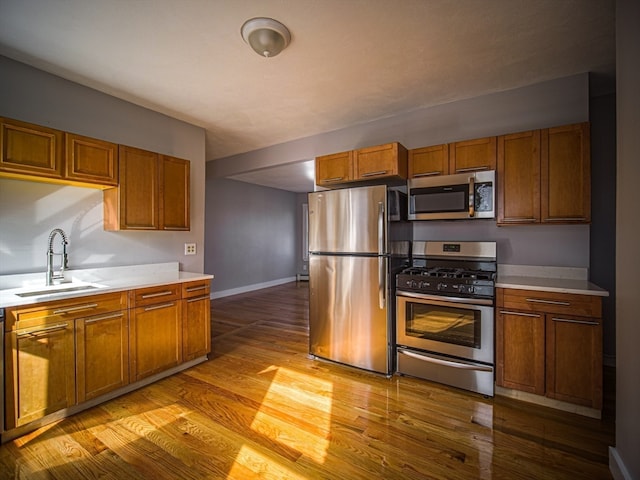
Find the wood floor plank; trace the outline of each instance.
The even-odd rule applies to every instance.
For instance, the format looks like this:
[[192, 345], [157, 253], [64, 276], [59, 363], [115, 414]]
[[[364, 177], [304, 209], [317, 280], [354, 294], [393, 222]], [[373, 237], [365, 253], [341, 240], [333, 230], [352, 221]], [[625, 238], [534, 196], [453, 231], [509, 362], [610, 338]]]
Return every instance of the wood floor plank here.
[[389, 377], [308, 357], [308, 283], [288, 284], [212, 301], [212, 353], [206, 362], [0, 446], [0, 480], [9, 479], [229, 479], [435, 479], [612, 479], [608, 466], [608, 446], [615, 442], [615, 398], [610, 387], [615, 374], [605, 373], [605, 417], [597, 420], [501, 397], [491, 398], [414, 378], [395, 375]]

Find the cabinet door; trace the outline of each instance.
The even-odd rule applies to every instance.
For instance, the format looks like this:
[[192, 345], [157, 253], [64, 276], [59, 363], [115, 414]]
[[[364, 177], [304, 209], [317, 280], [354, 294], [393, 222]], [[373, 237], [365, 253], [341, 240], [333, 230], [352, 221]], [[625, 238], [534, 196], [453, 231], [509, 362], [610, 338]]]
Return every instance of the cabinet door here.
[[65, 132], [65, 177], [74, 181], [111, 186], [118, 186], [118, 148], [117, 144]]
[[495, 170], [496, 166], [496, 137], [485, 138], [456, 142], [450, 145], [449, 152], [449, 158], [450, 164], [449, 171], [451, 174], [482, 170]]
[[590, 223], [590, 192], [591, 188], [590, 169], [590, 132], [588, 122], [542, 130], [541, 209], [543, 223]]
[[449, 173], [449, 148], [448, 144], [438, 145], [409, 150], [408, 155], [408, 172], [409, 178], [413, 178], [440, 175], [444, 175]]
[[148, 151], [121, 145], [119, 149], [119, 187], [105, 190], [104, 195], [104, 230], [159, 230], [158, 179], [158, 154]]
[[505, 310], [499, 310], [497, 315], [496, 336], [496, 384], [506, 388], [511, 388], [544, 396], [545, 388], [545, 322], [544, 315], [539, 314]]
[[129, 330], [128, 311], [124, 310], [86, 318], [78, 319], [76, 323], [76, 366], [78, 403], [83, 402], [127, 385], [129, 381]]
[[10, 176], [20, 177], [24, 175], [57, 179], [62, 179], [63, 145], [63, 132], [48, 128], [14, 120], [0, 119], [1, 123], [0, 142], [0, 171]]
[[183, 300], [183, 361], [188, 361], [208, 354], [211, 350], [210, 315], [210, 300], [208, 295], [196, 297]]
[[359, 149], [354, 153], [354, 175], [356, 180], [364, 180], [376, 178], [393, 177], [407, 178], [407, 162], [408, 154], [406, 148], [396, 142], [387, 144]]
[[49, 317], [49, 322], [23, 329], [13, 330], [7, 334], [5, 359], [6, 387], [6, 429], [18, 427], [75, 404], [75, 382], [74, 329], [73, 321], [65, 320], [61, 318]]
[[536, 130], [508, 135], [498, 137], [497, 187], [497, 224], [504, 224], [540, 223], [540, 131]]
[[187, 282], [182, 284], [183, 312], [183, 360], [188, 361], [208, 354], [211, 350], [210, 315], [210, 280], [198, 280], [200, 281]]
[[164, 303], [137, 308], [132, 311], [130, 330], [131, 368], [131, 381], [134, 382], [182, 363], [182, 330], [181, 301], [171, 301]]
[[190, 230], [190, 162], [185, 160], [162, 155], [160, 158], [159, 204], [160, 210], [159, 215], [160, 229], [167, 230]]
[[316, 185], [329, 186], [351, 181], [353, 178], [353, 151], [349, 151], [317, 157], [315, 162], [316, 172]]
[[601, 320], [587, 317], [573, 317], [549, 314], [546, 321], [547, 351], [546, 385], [548, 397], [597, 409], [602, 409], [602, 329]]

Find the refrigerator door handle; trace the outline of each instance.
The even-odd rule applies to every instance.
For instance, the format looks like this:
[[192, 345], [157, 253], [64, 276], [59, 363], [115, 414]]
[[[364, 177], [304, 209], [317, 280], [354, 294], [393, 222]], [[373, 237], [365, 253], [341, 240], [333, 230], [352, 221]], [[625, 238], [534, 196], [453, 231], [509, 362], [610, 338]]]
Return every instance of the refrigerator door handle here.
[[379, 294], [379, 308], [382, 309], [386, 308], [386, 270], [385, 272], [386, 259], [382, 256], [384, 255], [385, 221], [385, 214], [383, 202], [378, 202], [378, 258], [379, 266], [378, 270]]
[[379, 285], [379, 308], [383, 310], [386, 306], [386, 261], [385, 257], [380, 256], [378, 257], [379, 267], [378, 279]]
[[384, 247], [385, 230], [384, 232], [385, 225], [385, 215], [384, 206], [383, 202], [378, 202], [378, 255], [381, 256], [385, 254]]

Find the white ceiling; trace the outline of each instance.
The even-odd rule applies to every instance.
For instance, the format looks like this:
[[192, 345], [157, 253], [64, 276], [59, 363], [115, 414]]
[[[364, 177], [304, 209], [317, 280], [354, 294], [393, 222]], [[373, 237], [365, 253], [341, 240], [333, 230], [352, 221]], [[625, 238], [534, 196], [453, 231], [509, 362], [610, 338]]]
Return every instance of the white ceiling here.
[[[0, 53], [65, 78], [205, 128], [207, 160], [213, 160], [425, 107], [585, 72], [613, 75], [615, 61], [614, 0], [122, 0], [0, 0]], [[277, 57], [261, 58], [244, 43], [239, 28], [249, 17], [268, 16], [283, 22], [293, 34], [290, 46]], [[266, 170], [233, 177], [295, 191], [307, 191], [299, 186], [309, 162], [281, 167], [277, 176]], [[284, 178], [295, 185], [279, 184], [277, 178]]]

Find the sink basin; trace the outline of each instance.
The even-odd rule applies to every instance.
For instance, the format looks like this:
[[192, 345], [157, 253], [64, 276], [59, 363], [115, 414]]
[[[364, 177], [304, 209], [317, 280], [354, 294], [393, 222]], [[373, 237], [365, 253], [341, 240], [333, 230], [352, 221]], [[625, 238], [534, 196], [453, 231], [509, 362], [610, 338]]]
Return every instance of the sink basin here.
[[58, 288], [52, 287], [48, 289], [42, 290], [29, 291], [17, 293], [14, 295], [21, 297], [27, 297], [49, 295], [78, 291], [96, 289], [100, 287], [93, 285], [78, 285], [74, 286], [64, 287]]

